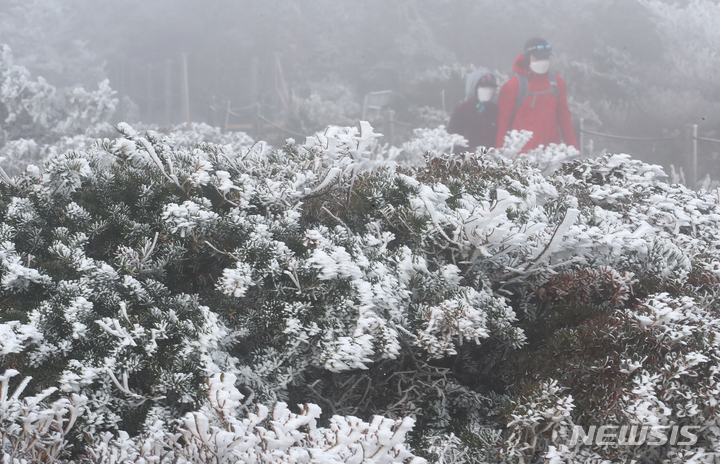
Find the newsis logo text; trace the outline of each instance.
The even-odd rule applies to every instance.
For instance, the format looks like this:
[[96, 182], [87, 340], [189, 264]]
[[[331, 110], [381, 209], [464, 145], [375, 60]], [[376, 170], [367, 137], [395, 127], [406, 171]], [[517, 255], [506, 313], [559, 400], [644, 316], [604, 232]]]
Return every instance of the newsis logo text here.
[[650, 426], [626, 425], [621, 427], [612, 425], [596, 426], [590, 426], [586, 429], [576, 425], [573, 429], [570, 446], [575, 446], [581, 442], [585, 445], [590, 445], [594, 444], [600, 446], [607, 445], [636, 446], [640, 445], [661, 446], [666, 444], [682, 446], [689, 446], [697, 444], [698, 436], [691, 432], [698, 430], [701, 426]]

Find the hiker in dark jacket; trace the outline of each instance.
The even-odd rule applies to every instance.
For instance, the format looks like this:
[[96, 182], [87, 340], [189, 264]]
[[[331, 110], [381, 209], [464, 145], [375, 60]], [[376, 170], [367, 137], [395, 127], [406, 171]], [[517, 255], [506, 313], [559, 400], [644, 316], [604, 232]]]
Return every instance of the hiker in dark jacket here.
[[532, 38], [526, 42], [524, 53], [516, 57], [513, 70], [516, 75], [503, 85], [498, 96], [498, 112], [497, 135], [495, 146], [500, 149], [503, 145], [505, 136], [511, 130], [527, 130], [533, 133], [532, 139], [523, 147], [523, 152], [552, 143], [562, 143], [578, 147], [577, 140], [571, 120], [571, 114], [567, 101], [566, 83], [562, 78], [549, 72], [550, 57], [552, 53], [552, 46], [543, 38]]
[[448, 132], [461, 135], [469, 142], [467, 147], [455, 147], [453, 151], [457, 154], [467, 151], [474, 152], [479, 147], [493, 148], [497, 129], [497, 106], [492, 100], [497, 85], [495, 76], [485, 68], [481, 68], [469, 74], [466, 79], [466, 100], [458, 105], [454, 110], [447, 128]]

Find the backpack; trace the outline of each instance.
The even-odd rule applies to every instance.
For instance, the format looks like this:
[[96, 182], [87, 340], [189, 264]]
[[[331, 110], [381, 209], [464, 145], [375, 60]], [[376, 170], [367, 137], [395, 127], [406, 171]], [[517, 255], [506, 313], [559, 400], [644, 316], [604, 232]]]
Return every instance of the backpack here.
[[513, 117], [527, 97], [533, 96], [531, 107], [533, 109], [537, 95], [549, 93], [553, 93], [553, 94], [559, 103], [559, 92], [556, 78], [553, 73], [548, 73], [548, 77], [550, 82], [551, 88], [548, 90], [533, 92], [529, 92], [528, 77], [522, 74], [517, 74], [520, 90], [516, 102]]

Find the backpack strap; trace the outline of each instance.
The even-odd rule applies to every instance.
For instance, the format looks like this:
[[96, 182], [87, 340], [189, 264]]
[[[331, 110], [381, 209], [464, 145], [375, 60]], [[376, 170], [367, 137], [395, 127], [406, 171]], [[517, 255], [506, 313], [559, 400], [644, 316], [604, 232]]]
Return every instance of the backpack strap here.
[[515, 109], [513, 115], [517, 112], [520, 107], [529, 94], [529, 86], [528, 81], [526, 76], [522, 74], [516, 74], [519, 82], [519, 91], [518, 96], [516, 100]]
[[529, 93], [529, 86], [528, 81], [526, 76], [522, 74], [516, 74], [519, 84], [519, 92], [516, 101], [515, 107], [510, 120], [510, 127], [512, 127], [514, 120], [516, 114], [523, 102], [527, 97]]
[[552, 73], [548, 73], [548, 75], [551, 87], [552, 92], [558, 102], [559, 102], [559, 92], [558, 87], [557, 80], [554, 74]]

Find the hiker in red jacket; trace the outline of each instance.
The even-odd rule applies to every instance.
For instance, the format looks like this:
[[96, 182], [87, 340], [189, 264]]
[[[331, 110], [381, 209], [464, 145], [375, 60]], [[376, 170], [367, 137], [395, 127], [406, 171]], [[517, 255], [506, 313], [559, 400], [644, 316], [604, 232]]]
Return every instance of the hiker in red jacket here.
[[455, 133], [463, 136], [469, 142], [467, 147], [456, 146], [453, 151], [457, 154], [468, 151], [475, 152], [478, 147], [490, 148], [494, 146], [497, 129], [497, 106], [492, 100], [497, 85], [495, 76], [486, 68], [480, 68], [468, 74], [466, 81], [466, 99], [455, 108], [450, 119], [447, 130], [450, 133]]
[[578, 147], [577, 141], [571, 119], [571, 114], [567, 101], [566, 83], [561, 77], [548, 72], [552, 47], [546, 40], [537, 37], [528, 40], [525, 45], [525, 52], [515, 58], [513, 71], [516, 75], [502, 86], [498, 99], [498, 125], [495, 147], [502, 148], [506, 134], [511, 130], [527, 130], [533, 133], [531, 140], [523, 147], [523, 152], [552, 143], [562, 143]]

